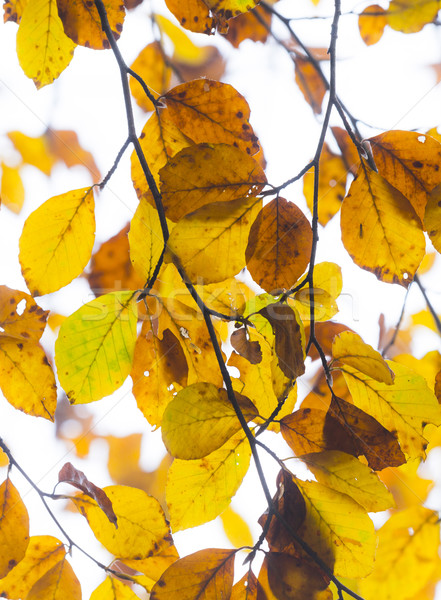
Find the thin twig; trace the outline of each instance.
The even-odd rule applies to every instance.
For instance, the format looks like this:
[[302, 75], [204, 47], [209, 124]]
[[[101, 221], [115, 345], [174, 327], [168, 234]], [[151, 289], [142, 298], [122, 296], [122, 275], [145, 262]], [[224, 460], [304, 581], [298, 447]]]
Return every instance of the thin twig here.
[[413, 279], [419, 288], [426, 302], [427, 307], [431, 314], [435, 322], [438, 331], [441, 336], [441, 321], [430, 300], [427, 295], [426, 291], [420, 280], [418, 275], [416, 273]]

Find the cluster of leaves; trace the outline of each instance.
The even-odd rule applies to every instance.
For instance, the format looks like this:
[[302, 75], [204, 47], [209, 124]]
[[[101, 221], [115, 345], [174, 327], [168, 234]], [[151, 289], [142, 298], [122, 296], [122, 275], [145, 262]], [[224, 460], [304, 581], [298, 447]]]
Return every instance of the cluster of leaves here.
[[[388, 360], [347, 326], [333, 321], [342, 287], [341, 269], [336, 263], [315, 261], [319, 224], [325, 226], [340, 210], [342, 242], [355, 263], [387, 283], [409, 287], [426, 254], [426, 234], [441, 253], [441, 145], [437, 132], [388, 131], [362, 141], [356, 122], [340, 101], [335, 87], [336, 45], [340, 6], [336, 0], [329, 53], [305, 47], [273, 4], [230, 0], [165, 1], [183, 28], [202, 34], [221, 33], [236, 47], [245, 39], [266, 42], [275, 18], [285, 25], [291, 39], [281, 43], [294, 61], [296, 82], [316, 115], [329, 93], [317, 153], [301, 172], [277, 187], [268, 183], [262, 149], [252, 127], [247, 100], [230, 85], [219, 81], [224, 64], [216, 48], [195, 46], [184, 31], [164, 16], [154, 16], [160, 38], [146, 46], [130, 68], [125, 63], [116, 42], [123, 29], [125, 6], [118, 0], [5, 0], [5, 20], [18, 22], [17, 54], [24, 72], [39, 87], [52, 83], [68, 65], [78, 44], [94, 49], [112, 48], [121, 71], [129, 135], [109, 173], [102, 181], [92, 155], [80, 146], [74, 132], [49, 131], [37, 139], [14, 131], [8, 135], [24, 161], [48, 174], [57, 161], [88, 166], [96, 184], [52, 197], [28, 216], [21, 234], [19, 260], [29, 293], [0, 286], [0, 386], [8, 402], [29, 415], [54, 421], [58, 383], [40, 340], [49, 317], [34, 298], [53, 293], [81, 276], [91, 260], [87, 277], [93, 290], [107, 290], [62, 321], [55, 346], [57, 380], [72, 405], [95, 402], [115, 392], [130, 375], [137, 404], [150, 426], [159, 427], [170, 457], [160, 468], [167, 471], [166, 495], [155, 477], [133, 468], [132, 479], [114, 469], [116, 485], [100, 489], [68, 462], [60, 472], [59, 481], [79, 488], [81, 494], [69, 497], [104, 547], [115, 557], [111, 567], [99, 564], [109, 574], [90, 600], [138, 598], [129, 584], [141, 584], [154, 600], [210, 598], [260, 600], [355, 598], [430, 598], [440, 574], [439, 525], [437, 513], [403, 498], [403, 491], [418, 484], [417, 467], [429, 447], [440, 445], [441, 356], [437, 353], [419, 361], [408, 355]], [[0, 489], [0, 596], [12, 599], [81, 598], [81, 587], [66, 557], [73, 548], [84, 551], [60, 528], [64, 542], [50, 536], [29, 536], [28, 512], [9, 476], [13, 467], [26, 477], [44, 501], [67, 497], [43, 492], [30, 479], [1, 440], [10, 470]], [[205, 549], [180, 559], [171, 534], [208, 522], [226, 511], [253, 460], [268, 507], [259, 519], [263, 535], [249, 546], [247, 573], [234, 585], [234, 559], [240, 549]], [[95, 253], [95, 192], [105, 187], [130, 143], [134, 148], [131, 163], [133, 184], [140, 202], [131, 222]], [[385, 25], [409, 34], [436, 19], [438, 3], [433, 1], [416, 10], [412, 1], [392, 1], [387, 10], [373, 5], [360, 14], [360, 32], [367, 45], [379, 40]], [[310, 471], [312, 480], [300, 479], [260, 438], [268, 430], [279, 436]], [[19, 170], [3, 164], [1, 196], [5, 205], [18, 212], [24, 202]], [[320, 364], [316, 391], [297, 404], [297, 379], [304, 376], [306, 357]], [[312, 221], [280, 192], [301, 178]], [[268, 452], [280, 468], [276, 494], [272, 498], [258, 452]], [[130, 94], [143, 110], [152, 112], [138, 137], [134, 128]], [[376, 531], [369, 513], [391, 510], [385, 525]], [[265, 541], [265, 558], [258, 574], [253, 572], [253, 560]], [[328, 126], [332, 110], [340, 115], [344, 128]], [[139, 457], [139, 439], [131, 439], [135, 466]], [[173, 42], [174, 56], [165, 52], [162, 36]], [[245, 267], [250, 277], [248, 284], [236, 277]], [[341, 153], [332, 152], [327, 135], [332, 136]], [[321, 63], [330, 60], [330, 77], [325, 76]], [[155, 488], [156, 498], [139, 488]], [[173, 76], [182, 81], [171, 88]]]

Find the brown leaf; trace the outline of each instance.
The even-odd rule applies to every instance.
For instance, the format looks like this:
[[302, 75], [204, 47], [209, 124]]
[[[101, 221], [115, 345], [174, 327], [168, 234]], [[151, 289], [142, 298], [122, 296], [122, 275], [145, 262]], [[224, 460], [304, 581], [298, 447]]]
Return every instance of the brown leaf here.
[[233, 332], [230, 339], [231, 344], [238, 354], [244, 357], [252, 364], [259, 364], [262, 360], [262, 352], [258, 341], [250, 341], [247, 337], [247, 333], [244, 327]]
[[[294, 481], [292, 475], [288, 472], [282, 469], [278, 474], [277, 479], [277, 490], [273, 502], [278, 512], [281, 514], [292, 530], [297, 531], [304, 520], [306, 515], [306, 507], [304, 499], [300, 491]], [[277, 517], [273, 515], [266, 537], [268, 543], [271, 550], [282, 551], [292, 544], [293, 540], [291, 535], [282, 522]], [[258, 520], [259, 524], [264, 528], [268, 517], [268, 510]]]
[[[338, 334], [344, 331], [353, 331], [349, 327], [343, 324], [330, 321], [321, 322], [315, 323], [314, 333], [317, 340], [325, 355], [329, 356], [333, 355], [331, 351], [333, 338]], [[320, 356], [314, 344], [312, 344], [308, 353], [312, 360], [317, 360]], [[305, 336], [308, 341], [309, 335], [310, 332], [309, 325], [305, 325]]]
[[312, 230], [308, 220], [300, 209], [293, 203], [289, 202], [283, 198], [277, 197], [262, 208], [251, 228], [246, 253], [247, 267], [256, 283], [272, 294], [291, 287], [303, 273], [309, 263], [312, 244]]
[[331, 129], [342, 155], [343, 161], [347, 170], [349, 170], [354, 176], [356, 173], [360, 162], [360, 158], [357, 149], [346, 130], [340, 127], [334, 126]]
[[84, 473], [76, 469], [72, 464], [68, 462], [62, 468], [59, 473], [58, 478], [58, 482], [68, 483], [80, 490], [85, 494], [95, 500], [100, 508], [102, 509], [110, 522], [114, 524], [117, 529], [118, 526], [117, 521], [117, 517], [113, 509], [111, 501], [103, 490], [88, 480]]
[[279, 362], [280, 369], [289, 379], [295, 379], [305, 372], [303, 348], [302, 343], [301, 327], [292, 308], [286, 304], [280, 303], [270, 304], [259, 311], [271, 324], [275, 337], [275, 349]]
[[18, 24], [20, 22], [22, 13], [27, 0], [4, 0], [3, 6], [4, 14], [4, 23], [9, 21], [14, 22]]

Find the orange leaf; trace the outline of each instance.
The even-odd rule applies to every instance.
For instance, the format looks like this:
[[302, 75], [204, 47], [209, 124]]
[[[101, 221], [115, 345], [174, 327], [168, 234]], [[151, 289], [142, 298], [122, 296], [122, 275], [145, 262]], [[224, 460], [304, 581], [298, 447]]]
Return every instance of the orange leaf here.
[[[57, 0], [58, 9], [59, 15], [63, 23], [65, 33], [76, 43], [89, 48], [100, 49], [110, 48], [110, 45], [105, 34], [102, 29], [99, 15], [94, 3], [87, 0]], [[119, 38], [122, 31], [125, 14], [125, 8], [122, 0], [103, 0], [104, 5], [111, 29], [115, 39]]]
[[251, 228], [246, 253], [247, 267], [256, 283], [270, 293], [277, 293], [281, 290], [291, 287], [302, 274], [309, 263], [312, 244], [312, 231], [308, 220], [297, 206], [281, 197], [277, 197], [269, 203], [265, 205], [258, 215]]
[[294, 59], [295, 67], [295, 79], [299, 87], [303, 94], [305, 99], [312, 108], [315, 114], [321, 114], [322, 110], [322, 104], [324, 96], [327, 90], [327, 87], [314, 65], [308, 58], [304, 58], [300, 56], [296, 56]]
[[203, 0], [164, 0], [168, 8], [174, 15], [181, 25], [183, 27], [197, 33], [201, 33], [210, 34], [214, 33], [215, 20], [210, 16], [210, 12], [207, 6]]
[[26, 600], [59, 600], [81, 600], [82, 597], [80, 584], [70, 564], [64, 559], [48, 571], [34, 584], [26, 598]]
[[380, 6], [375, 4], [365, 8], [359, 16], [358, 24], [361, 37], [366, 45], [370, 46], [378, 42], [383, 35], [384, 29], [388, 21], [386, 10]]
[[29, 542], [29, 519], [27, 510], [16, 488], [8, 477], [0, 486], [0, 578], [4, 577], [24, 558]]
[[[171, 68], [166, 64], [163, 51], [159, 42], [154, 42], [149, 44], [140, 52], [135, 60], [131, 65], [131, 69], [144, 79], [148, 86], [154, 97], [157, 98], [168, 89], [172, 72]], [[141, 108], [147, 112], [154, 110], [154, 105], [145, 93], [140, 84], [133, 76], [130, 80], [130, 86], [131, 92], [137, 103]]]
[[0, 286], [0, 326], [5, 334], [15, 337], [19, 337], [24, 339], [38, 341], [43, 333], [49, 312], [42, 309], [29, 294], [16, 290], [11, 289], [6, 286]]

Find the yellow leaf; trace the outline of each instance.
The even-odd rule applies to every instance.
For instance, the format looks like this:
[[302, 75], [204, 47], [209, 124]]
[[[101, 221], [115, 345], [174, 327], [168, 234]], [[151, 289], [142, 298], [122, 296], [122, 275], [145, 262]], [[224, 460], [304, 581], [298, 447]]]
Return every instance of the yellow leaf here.
[[327, 262], [322, 262], [315, 264], [313, 276], [314, 286], [328, 293], [332, 298], [337, 299], [341, 292], [343, 287], [341, 267], [335, 263]]
[[141, 199], [131, 223], [130, 230], [128, 236], [130, 248], [130, 257], [134, 268], [145, 283], [149, 281], [161, 256], [164, 247], [164, 243], [162, 233], [158, 212], [145, 200]]
[[2, 162], [0, 166], [2, 171], [0, 197], [1, 201], [4, 205], [15, 213], [18, 214], [22, 209], [25, 197], [25, 190], [20, 175], [19, 169], [10, 167]]
[[365, 8], [359, 15], [358, 23], [360, 34], [365, 44], [369, 46], [377, 43], [382, 38], [384, 31], [384, 29], [388, 21], [387, 13], [381, 6], [374, 4]]
[[77, 165], [87, 168], [93, 178], [94, 183], [100, 182], [101, 178], [100, 172], [91, 153], [83, 148], [79, 141], [77, 133], [71, 130], [57, 130], [49, 128], [45, 131], [44, 136], [48, 141], [50, 150], [55, 157], [60, 160], [69, 168]]
[[[345, 195], [348, 170], [342, 157], [333, 153], [325, 142], [321, 155], [319, 165], [318, 213], [319, 223], [325, 226], [332, 217], [340, 210], [341, 204]], [[311, 213], [313, 212], [314, 189], [314, 173], [311, 169], [304, 177], [303, 182], [303, 192]]]
[[134, 593], [130, 587], [118, 579], [108, 576], [92, 593], [89, 600], [139, 600], [139, 597]]
[[173, 545], [169, 545], [160, 551], [152, 556], [144, 559], [136, 560], [124, 559], [124, 564], [135, 570], [144, 574], [155, 582], [157, 581], [168, 567], [179, 559], [179, 555], [175, 546]]
[[378, 532], [379, 540], [374, 570], [370, 576], [360, 582], [360, 594], [367, 600], [394, 600], [398, 597], [405, 599], [410, 598], [422, 590], [432, 577], [433, 570], [438, 560], [438, 553], [440, 528], [437, 516], [433, 511], [420, 506], [416, 506], [403, 511], [393, 514]]
[[328, 451], [304, 455], [302, 459], [316, 478], [318, 482], [349, 496], [365, 508], [366, 512], [379, 512], [394, 507], [395, 503], [391, 494], [375, 473], [367, 466], [351, 455], [338, 451]]
[[[242, 579], [235, 584], [233, 588], [230, 600], [257, 600], [257, 593], [261, 591], [261, 587], [258, 585], [257, 578], [250, 568], [242, 578]], [[265, 600], [269, 600], [266, 596]]]
[[295, 479], [295, 483], [299, 487], [306, 504], [306, 518], [297, 531], [298, 535], [311, 547], [337, 576], [358, 578], [364, 577], [372, 570], [376, 545], [376, 538], [373, 524], [363, 508], [347, 495], [315, 482], [305, 482]]
[[79, 512], [85, 516], [95, 536], [109, 552], [120, 558], [141, 559], [153, 554], [158, 548], [160, 544], [168, 545], [172, 543], [168, 525], [159, 502], [141, 489], [117, 485], [104, 487], [104, 491], [109, 498], [117, 518], [117, 528], [111, 523], [96, 502], [86, 495], [82, 494], [71, 498]]
[[250, 10], [258, 4], [259, 0], [204, 0], [209, 8], [219, 16], [226, 19], [230, 19]]
[[49, 142], [46, 136], [32, 137], [26, 135], [19, 131], [13, 131], [6, 134], [16, 149], [21, 155], [24, 163], [34, 166], [48, 176], [51, 172], [52, 168], [56, 162], [56, 158], [51, 151]]
[[441, 171], [438, 166], [441, 159], [441, 144], [431, 136], [415, 132], [401, 131], [389, 131], [369, 139], [372, 149], [373, 156], [380, 175], [391, 185], [402, 193], [408, 200], [421, 220], [424, 220], [424, 212], [427, 201], [428, 195], [436, 185], [441, 184]]
[[[62, 20], [65, 32], [75, 43], [91, 48], [100, 49], [111, 48], [106, 36], [103, 31], [100, 18], [96, 7], [94, 3], [90, 4], [87, 0], [57, 0], [59, 15]], [[118, 39], [122, 31], [125, 14], [125, 8], [122, 0], [104, 0], [103, 4], [106, 11], [107, 16], [114, 38]]]
[[209, 600], [218, 600], [230, 598], [233, 583], [235, 550], [206, 549], [182, 558], [169, 567], [154, 587], [149, 600], [170, 600], [178, 598], [182, 600], [194, 600], [198, 598]]
[[[200, 460], [185, 460], [175, 459], [170, 468], [167, 481], [166, 495], [172, 529], [178, 531], [206, 523], [223, 512], [240, 486], [249, 466], [251, 453], [249, 444], [243, 433], [239, 432], [225, 443], [222, 447]], [[191, 481], [191, 487], [187, 484]]]
[[[149, 89], [155, 98], [167, 91], [171, 78], [172, 71], [165, 61], [165, 55], [159, 42], [154, 42], [149, 44], [140, 52], [130, 68], [146, 81]], [[146, 94], [138, 81], [133, 76], [130, 80], [130, 86], [131, 92], [135, 100], [140, 107], [147, 112], [154, 110], [154, 105]]]
[[24, 557], [8, 574], [5, 578], [0, 580], [0, 596], [8, 598], [11, 600], [20, 600], [27, 597], [27, 595], [36, 582], [65, 557], [65, 549], [63, 544], [57, 539], [51, 536], [35, 536], [31, 537]]
[[27, 293], [11, 289], [6, 286], [0, 286], [0, 326], [6, 335], [38, 341], [43, 333], [49, 313], [38, 306], [32, 297]]
[[173, 43], [174, 46], [173, 59], [182, 62], [197, 64], [204, 61], [207, 47], [203, 46], [198, 46], [191, 41], [187, 34], [174, 24], [167, 18], [159, 14], [155, 14], [155, 20], [161, 31], [167, 35]]
[[439, 0], [424, 0], [416, 3], [415, 0], [392, 0], [389, 5], [387, 12], [387, 18], [389, 26], [393, 29], [405, 33], [414, 33], [419, 31], [427, 24], [432, 22], [436, 17], [439, 10]]
[[261, 200], [252, 197], [224, 202], [216, 202], [206, 205], [187, 215], [180, 220], [172, 230], [167, 246], [172, 253], [177, 255], [188, 276], [192, 281], [196, 281], [200, 284], [220, 282], [237, 274], [246, 264], [245, 254], [250, 228], [261, 206]]
[[336, 315], [338, 311], [338, 306], [335, 300], [326, 290], [315, 287], [314, 286], [313, 291], [309, 288], [304, 288], [295, 293], [292, 297], [293, 299], [293, 305], [298, 312], [302, 321], [309, 321], [311, 317], [311, 306], [313, 303], [314, 309], [314, 320], [317, 322], [327, 321]]
[[409, 354], [401, 354], [394, 356], [394, 361], [407, 366], [408, 368], [422, 376], [431, 390], [434, 390], [436, 382], [437, 373], [441, 370], [441, 353], [436, 350], [429, 352], [419, 359]]
[[48, 571], [34, 584], [25, 600], [46, 600], [49, 598], [52, 600], [81, 600], [82, 597], [80, 584], [70, 564], [64, 559]]
[[398, 283], [407, 287], [412, 280], [425, 251], [425, 241], [420, 222], [413, 208], [405, 197], [376, 172], [362, 165], [359, 170], [342, 205], [341, 214], [341, 227], [343, 244], [355, 263], [362, 268], [372, 272], [382, 281], [389, 283]]
[[[159, 172], [167, 163], [172, 158], [181, 150], [193, 144], [193, 142], [182, 133], [167, 117], [167, 109], [153, 113], [145, 125], [139, 138], [140, 144], [151, 172], [156, 182], [159, 183]], [[156, 207], [154, 199], [148, 187], [145, 175], [135, 150], [131, 157], [131, 174], [135, 190], [139, 198], [145, 197], [152, 206]]]
[[51, 198], [32, 213], [26, 220], [20, 240], [20, 262], [24, 278], [33, 295], [41, 295], [55, 291], [68, 284], [83, 271], [91, 256], [95, 237], [94, 201], [92, 188], [82, 188]]
[[[202, 458], [220, 447], [235, 433], [241, 428], [240, 422], [228, 397], [226, 390], [217, 388], [213, 384], [200, 382], [182, 389], [166, 407], [161, 424], [162, 432], [162, 438], [167, 449], [174, 457], [187, 460]], [[237, 400], [244, 416], [247, 421], [252, 420], [257, 414], [257, 410], [248, 398], [237, 394]]]
[[81, 404], [94, 401], [111, 394], [123, 384], [131, 369], [136, 339], [137, 309], [134, 292], [114, 292], [100, 297], [86, 304], [65, 320], [62, 325], [55, 346], [55, 359], [60, 383], [65, 390], [71, 403]]
[[160, 174], [163, 202], [167, 217], [174, 221], [178, 221], [184, 216], [195, 211], [205, 205], [216, 202], [226, 202], [234, 200], [241, 200], [257, 195], [262, 189], [266, 182], [265, 174], [256, 161], [237, 148], [223, 144], [210, 145], [202, 144], [189, 147], [182, 150], [161, 169]]
[[57, 0], [33, 0], [28, 2], [24, 8], [17, 35], [17, 54], [20, 65], [27, 76], [33, 80], [37, 88], [52, 83], [69, 64], [73, 56], [75, 45], [64, 32], [63, 24], [58, 15]]
[[335, 336], [332, 345], [332, 354], [334, 359], [346, 365], [349, 365], [367, 375], [378, 381], [389, 385], [393, 383], [394, 375], [388, 365], [379, 352], [375, 350], [369, 345], [363, 342], [362, 338], [353, 332], [347, 331], [339, 334]]
[[43, 417], [53, 421], [57, 402], [57, 392], [54, 374], [43, 349], [36, 341], [0, 334], [0, 387], [7, 400], [16, 408], [30, 415]]
[[277, 197], [262, 208], [251, 228], [246, 253], [247, 268], [256, 283], [268, 292], [277, 292], [291, 287], [305, 270], [309, 263], [312, 244], [312, 231], [309, 222], [299, 208], [293, 203], [287, 201], [283, 198]]
[[420, 477], [417, 472], [421, 463], [417, 460], [412, 460], [405, 463], [398, 467], [389, 467], [382, 470], [379, 476], [393, 495], [397, 509], [404, 509], [416, 505], [422, 505], [425, 501], [433, 485], [432, 481]]
[[16, 488], [8, 477], [0, 486], [0, 578], [4, 577], [24, 558], [29, 542], [29, 519], [27, 510]]
[[244, 97], [228, 84], [208, 79], [197, 79], [174, 88], [162, 97], [167, 107], [167, 117], [187, 136], [196, 144], [208, 143], [215, 144], [224, 143], [238, 148], [250, 155], [255, 154], [259, 149], [258, 141], [249, 122], [250, 110], [247, 102]]
[[4, 467], [9, 465], [9, 459], [5, 452], [2, 450], [0, 450], [0, 467]]
[[436, 425], [441, 425], [441, 408], [434, 394], [428, 387], [424, 378], [402, 364], [387, 361], [396, 376], [393, 385], [381, 383], [350, 367], [344, 367], [344, 376], [350, 390], [355, 405], [374, 417], [387, 429], [396, 433], [402, 449], [410, 458], [424, 457], [427, 441], [423, 435], [423, 429], [429, 423]]
[[229, 505], [224, 512], [220, 515], [225, 533], [233, 546], [237, 548], [245, 546], [253, 546], [253, 537], [249, 527], [245, 520], [235, 511]]

